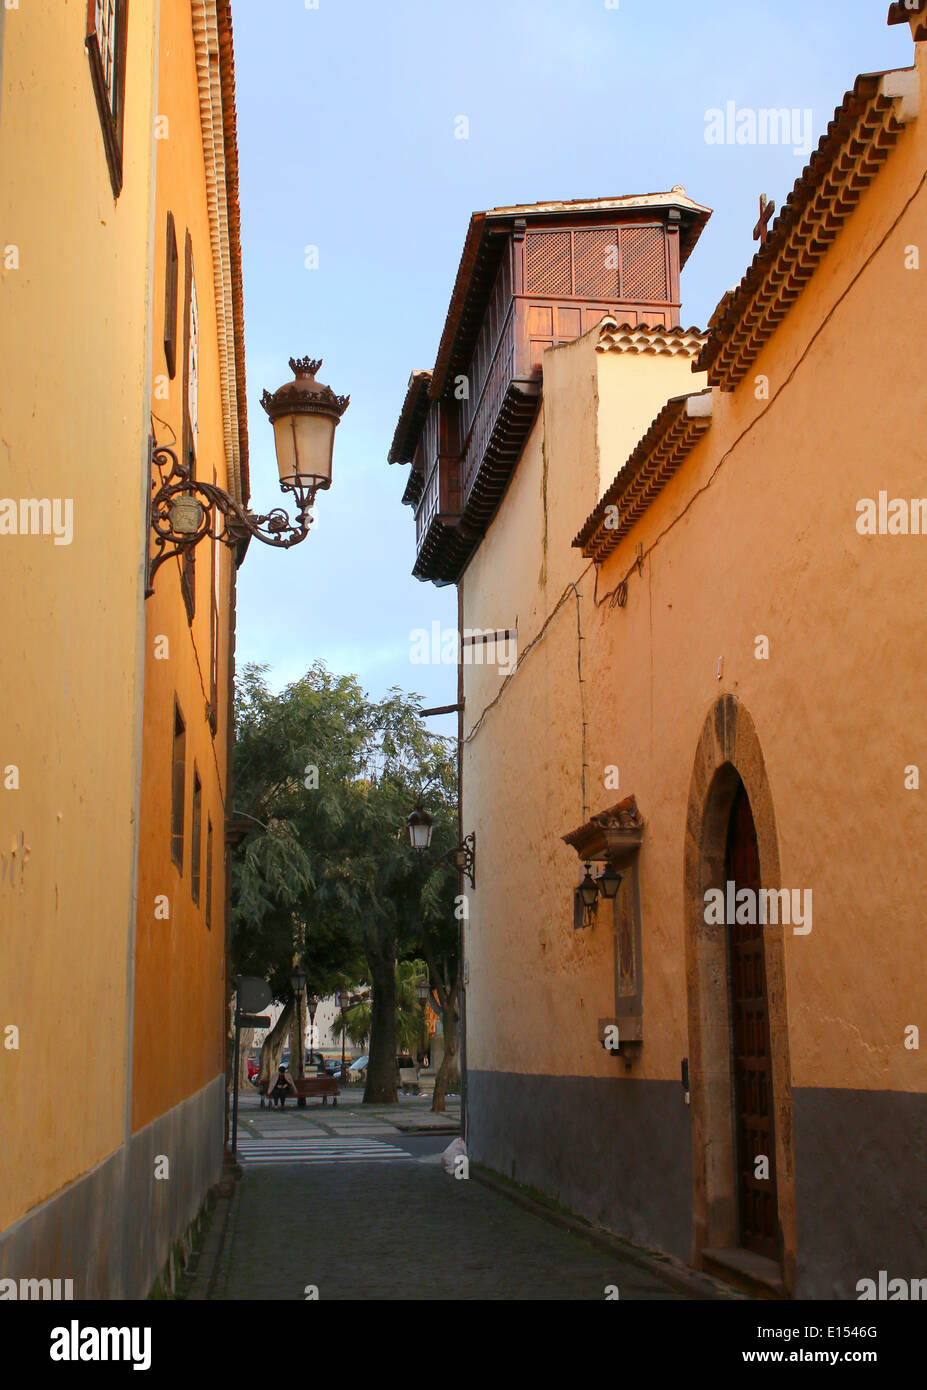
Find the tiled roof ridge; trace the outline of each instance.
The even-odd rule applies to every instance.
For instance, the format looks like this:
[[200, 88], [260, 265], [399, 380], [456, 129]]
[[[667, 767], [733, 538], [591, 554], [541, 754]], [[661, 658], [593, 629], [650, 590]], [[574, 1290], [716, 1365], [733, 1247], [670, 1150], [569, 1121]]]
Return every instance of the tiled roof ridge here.
[[[597, 561], [604, 559], [626, 534], [685, 457], [698, 438], [711, 423], [712, 388], [673, 397], [665, 403], [571, 543], [581, 549], [584, 555]], [[631, 505], [619, 509], [619, 525], [605, 530], [603, 525], [608, 507], [617, 505], [622, 499]]]
[[686, 328], [679, 324], [670, 326], [641, 324], [634, 325], [607, 315], [598, 325], [599, 336], [594, 348], [598, 352], [616, 351], [642, 353], [657, 353], [664, 352], [674, 355], [684, 353], [694, 357], [701, 349], [707, 340], [706, 332], [695, 327]]
[[904, 128], [896, 107], [897, 95], [882, 92], [885, 77], [899, 73], [916, 73], [912, 68], [860, 75], [833, 117], [762, 244], [739, 284], [722, 296], [709, 321], [709, 338], [692, 370], [709, 372], [710, 382], [730, 391], [742, 377], [815, 270]]

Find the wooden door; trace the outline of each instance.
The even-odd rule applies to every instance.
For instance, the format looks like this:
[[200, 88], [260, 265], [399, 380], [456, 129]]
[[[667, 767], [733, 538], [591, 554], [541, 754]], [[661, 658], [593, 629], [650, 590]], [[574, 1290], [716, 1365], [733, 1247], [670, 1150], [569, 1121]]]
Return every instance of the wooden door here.
[[[772, 1259], [779, 1259], [778, 1217], [768, 1005], [762, 925], [728, 922], [728, 969], [734, 1102], [735, 1153], [740, 1245]], [[760, 886], [760, 867], [755, 826], [747, 794], [742, 783], [734, 799], [729, 822], [726, 861], [726, 880], [756, 893]], [[756, 1162], [765, 1157], [767, 1165]], [[768, 1167], [768, 1177], [761, 1176]]]

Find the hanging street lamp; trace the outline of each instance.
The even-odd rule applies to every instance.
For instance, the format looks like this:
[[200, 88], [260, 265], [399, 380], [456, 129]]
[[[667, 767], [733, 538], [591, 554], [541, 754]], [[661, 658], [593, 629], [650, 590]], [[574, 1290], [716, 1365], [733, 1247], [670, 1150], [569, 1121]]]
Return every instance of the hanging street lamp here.
[[314, 380], [323, 360], [306, 358], [289, 359], [295, 377], [272, 394], [265, 389], [261, 402], [273, 426], [281, 491], [295, 495], [296, 521], [281, 507], [258, 516], [220, 487], [192, 477], [188, 463], [180, 461], [172, 448], [165, 445], [154, 447], [151, 460], [162, 472], [161, 485], [152, 484], [150, 515], [156, 551], [149, 563], [146, 598], [152, 593], [155, 573], [165, 560], [190, 552], [206, 535], [235, 549], [254, 537], [277, 548], [290, 548], [308, 536], [316, 493], [331, 487], [334, 433], [351, 397], [336, 395], [331, 388]]
[[[434, 819], [419, 803], [406, 820], [411, 844], [424, 864], [426, 852], [430, 849]], [[453, 863], [459, 873], [467, 877], [471, 885], [475, 889], [475, 833], [471, 832], [458, 844], [437, 859], [435, 863]]]

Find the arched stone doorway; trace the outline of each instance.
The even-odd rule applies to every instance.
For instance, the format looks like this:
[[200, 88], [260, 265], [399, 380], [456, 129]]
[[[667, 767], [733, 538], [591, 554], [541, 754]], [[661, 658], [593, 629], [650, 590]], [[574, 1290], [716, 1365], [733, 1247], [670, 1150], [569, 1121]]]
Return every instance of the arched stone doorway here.
[[[782, 925], [767, 924], [757, 930], [760, 938], [737, 945], [727, 924], [706, 922], [706, 894], [711, 888], [724, 891], [732, 873], [747, 886], [780, 887], [780, 867], [775, 815], [761, 745], [748, 711], [730, 694], [717, 700], [703, 726], [690, 781], [685, 852], [686, 949], [693, 1148], [694, 1262], [699, 1266], [724, 1262], [773, 1283], [779, 1279], [786, 1294], [794, 1290], [796, 1251], [791, 1089]], [[744, 1085], [743, 1051], [735, 1048], [734, 1029], [753, 1006], [763, 1017], [764, 1034], [753, 1041], [758, 1059], [765, 1045], [769, 1085], [769, 1132], [773, 1148], [765, 1223], [770, 1233], [765, 1242], [756, 1232], [762, 1205], [744, 1193], [751, 1138], [743, 1123], [744, 1099], [738, 1100], [738, 1088]], [[760, 946], [761, 974], [749, 974], [754, 999], [744, 1004], [743, 987], [734, 980], [738, 954]]]

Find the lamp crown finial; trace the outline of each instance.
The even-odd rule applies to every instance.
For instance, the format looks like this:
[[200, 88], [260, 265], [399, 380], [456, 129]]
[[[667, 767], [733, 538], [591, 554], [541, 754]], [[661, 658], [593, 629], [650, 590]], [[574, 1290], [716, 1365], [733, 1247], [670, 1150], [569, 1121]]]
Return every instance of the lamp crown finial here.
[[295, 376], [299, 377], [304, 376], [314, 377], [322, 365], [322, 359], [314, 359], [307, 357], [289, 359], [289, 365]]

